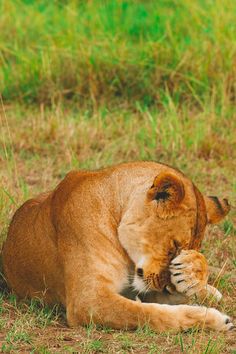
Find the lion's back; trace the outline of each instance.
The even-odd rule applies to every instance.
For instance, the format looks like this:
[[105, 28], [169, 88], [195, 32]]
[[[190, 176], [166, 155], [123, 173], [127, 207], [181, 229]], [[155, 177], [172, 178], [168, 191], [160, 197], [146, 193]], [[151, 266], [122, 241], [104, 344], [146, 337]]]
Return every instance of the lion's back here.
[[56, 264], [57, 255], [55, 246], [53, 240], [53, 227], [50, 222], [50, 199], [51, 193], [43, 193], [36, 197], [25, 202], [15, 213], [11, 222], [6, 240], [3, 247], [3, 267], [4, 275], [10, 288], [14, 290], [20, 297], [30, 296], [34, 293], [34, 289], [40, 290], [44, 291], [45, 287], [43, 276], [47, 273], [47, 269], [52, 267], [52, 264]]

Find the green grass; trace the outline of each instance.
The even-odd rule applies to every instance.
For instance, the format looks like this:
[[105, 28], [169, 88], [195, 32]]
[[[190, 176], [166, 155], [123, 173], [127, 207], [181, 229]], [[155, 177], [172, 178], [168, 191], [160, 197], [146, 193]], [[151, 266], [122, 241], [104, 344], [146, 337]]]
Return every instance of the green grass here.
[[[54, 188], [70, 169], [86, 168], [95, 169], [123, 161], [146, 160], [161, 161], [176, 166], [192, 178], [200, 189], [207, 194], [228, 197], [233, 207], [231, 213], [221, 225], [212, 227], [206, 235], [202, 250], [212, 268], [210, 282], [215, 283], [223, 295], [223, 302], [216, 307], [236, 319], [235, 291], [236, 271], [236, 249], [235, 245], [236, 229], [236, 146], [235, 71], [236, 49], [236, 2], [232, 0], [193, 0], [127, 1], [121, 0], [97, 1], [59, 1], [1, 0], [0, 6], [0, 246], [5, 239], [9, 223], [14, 212], [25, 200], [40, 192]], [[197, 332], [156, 334], [147, 327], [140, 328], [136, 331], [116, 331], [109, 328], [97, 328], [93, 325], [75, 330], [66, 328], [64, 310], [57, 308], [51, 309], [37, 302], [18, 302], [13, 294], [7, 293], [1, 280], [0, 290], [0, 352], [24, 352], [45, 354], [78, 352], [85, 353], [105, 352], [114, 353], [182, 353], [231, 354], [236, 352], [235, 333], [227, 335], [210, 332]], [[218, 276], [222, 265], [225, 270]]]
[[171, 0], [147, 1], [125, 0], [63, 1], [3, 0], [0, 4], [0, 89], [5, 100], [48, 103], [54, 104], [62, 99], [71, 98], [80, 106], [98, 107], [98, 105], [125, 102], [134, 107], [137, 101], [146, 106], [155, 105], [164, 106], [169, 104], [169, 93], [176, 104], [185, 101], [187, 105], [202, 107], [209, 98], [217, 103], [217, 109], [222, 110], [227, 105], [235, 102], [236, 16], [236, 4], [234, 0], [221, 1], [217, 0]]

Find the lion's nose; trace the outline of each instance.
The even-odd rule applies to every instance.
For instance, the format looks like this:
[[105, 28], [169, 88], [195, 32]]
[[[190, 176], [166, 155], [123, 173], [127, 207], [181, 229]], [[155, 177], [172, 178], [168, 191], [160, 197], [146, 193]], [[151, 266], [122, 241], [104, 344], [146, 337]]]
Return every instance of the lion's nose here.
[[169, 271], [170, 270], [163, 270], [159, 275], [159, 283], [161, 288], [163, 288], [170, 284], [171, 284], [171, 275]]
[[141, 268], [137, 268], [137, 274], [139, 277], [143, 277], [143, 269]]

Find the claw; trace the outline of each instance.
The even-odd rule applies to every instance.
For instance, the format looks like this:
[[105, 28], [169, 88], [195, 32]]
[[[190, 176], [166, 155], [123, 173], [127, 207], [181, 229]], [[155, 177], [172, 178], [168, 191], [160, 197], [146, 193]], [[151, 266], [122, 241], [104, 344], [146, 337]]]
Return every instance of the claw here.
[[171, 262], [172, 265], [175, 266], [179, 266], [183, 264], [181, 263], [175, 263]]
[[[196, 281], [196, 282], [192, 284], [188, 287], [185, 289], [184, 293], [186, 294], [192, 289], [199, 284], [199, 281]], [[194, 294], [194, 292], [192, 293], [191, 291], [188, 295], [190, 296]]]

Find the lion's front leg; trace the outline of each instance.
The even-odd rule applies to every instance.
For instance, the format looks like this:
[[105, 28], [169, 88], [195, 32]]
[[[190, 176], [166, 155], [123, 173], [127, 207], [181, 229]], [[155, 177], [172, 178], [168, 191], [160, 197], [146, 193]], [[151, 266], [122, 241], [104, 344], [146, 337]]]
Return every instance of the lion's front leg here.
[[[234, 328], [229, 317], [212, 308], [208, 308], [200, 306], [178, 305], [166, 305], [147, 303], [143, 303], [127, 299], [120, 295], [115, 293], [104, 284], [106, 283], [101, 283], [98, 287], [89, 289], [89, 293], [82, 286], [81, 282], [73, 277], [66, 279], [68, 290], [66, 296], [66, 301], [67, 321], [70, 326], [74, 327], [91, 323], [107, 326], [117, 329], [133, 329], [148, 324], [151, 328], [157, 332], [161, 332], [169, 330], [179, 330], [186, 329], [197, 326], [223, 331], [227, 331]], [[67, 283], [72, 281], [72, 284]]]
[[196, 295], [201, 298], [211, 294], [219, 301], [222, 296], [218, 290], [211, 286], [207, 284], [209, 274], [207, 261], [204, 256], [200, 253], [194, 250], [184, 250], [177, 257], [172, 260], [170, 267], [171, 277], [171, 281], [175, 286], [177, 291], [184, 294], [189, 297]]

